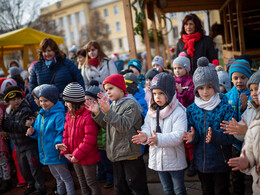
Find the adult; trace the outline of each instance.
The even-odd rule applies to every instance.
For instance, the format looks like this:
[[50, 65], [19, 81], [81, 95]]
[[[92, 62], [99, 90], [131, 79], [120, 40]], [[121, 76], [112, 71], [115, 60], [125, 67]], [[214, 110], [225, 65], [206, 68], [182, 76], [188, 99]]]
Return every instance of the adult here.
[[91, 80], [97, 80], [99, 83], [99, 87], [104, 93], [104, 90], [102, 84], [106, 77], [107, 77], [113, 74], [117, 74], [118, 72], [113, 60], [110, 60], [107, 56], [103, 51], [100, 46], [95, 40], [89, 42], [86, 46], [86, 50], [87, 52], [85, 64], [81, 70], [81, 73], [83, 77], [86, 89], [89, 85]]
[[[78, 69], [71, 60], [67, 59], [65, 54], [61, 51], [56, 43], [53, 39], [49, 38], [44, 38], [40, 44], [40, 48], [38, 54], [39, 61], [35, 63], [31, 71], [29, 84], [29, 88], [30, 94], [34, 88], [39, 85], [46, 84], [51, 84], [55, 85], [58, 89], [61, 95], [66, 85], [72, 82], [77, 82], [84, 87], [84, 82], [79, 70]], [[62, 100], [61, 96], [59, 100]]]
[[181, 32], [181, 37], [178, 42], [177, 44], [176, 51], [176, 56], [178, 56], [180, 52], [185, 51], [186, 54], [187, 52], [187, 57], [190, 58], [191, 62], [191, 68], [190, 72], [193, 76], [193, 74], [197, 67], [197, 59], [203, 56], [207, 57], [211, 63], [214, 59], [217, 59], [217, 53], [214, 47], [213, 41], [210, 37], [205, 35], [205, 32], [202, 26], [201, 20], [199, 19], [197, 15], [193, 14], [188, 14], [190, 15], [186, 15], [183, 21]]

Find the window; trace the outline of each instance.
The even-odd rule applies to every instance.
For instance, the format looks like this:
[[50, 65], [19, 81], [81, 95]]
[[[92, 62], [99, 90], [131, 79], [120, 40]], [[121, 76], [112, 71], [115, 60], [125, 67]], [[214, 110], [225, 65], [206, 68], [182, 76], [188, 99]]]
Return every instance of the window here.
[[119, 21], [117, 21], [116, 24], [116, 31], [119, 32], [121, 31], [121, 26]]
[[108, 24], [106, 24], [106, 33], [109, 34], [110, 34], [110, 25]]
[[119, 11], [118, 10], [118, 6], [116, 4], [114, 7], [114, 14], [117, 15], [118, 15]]
[[123, 47], [123, 45], [121, 37], [119, 40], [118, 38], [119, 48], [122, 49]]
[[174, 27], [173, 28], [173, 37], [174, 39], [178, 38], [178, 27], [176, 26]]
[[108, 17], [108, 11], [106, 7], [104, 10], [104, 16], [105, 18]]

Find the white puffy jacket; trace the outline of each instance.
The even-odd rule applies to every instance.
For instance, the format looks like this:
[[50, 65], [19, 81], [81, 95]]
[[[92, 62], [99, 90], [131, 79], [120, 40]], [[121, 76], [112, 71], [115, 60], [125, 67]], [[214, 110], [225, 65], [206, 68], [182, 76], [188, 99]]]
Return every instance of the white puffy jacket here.
[[[184, 107], [178, 102], [178, 105], [171, 114], [166, 118], [162, 120], [159, 120], [160, 126], [162, 133], [157, 133], [157, 146], [150, 146], [149, 153], [149, 160], [148, 167], [156, 171], [176, 171], [185, 169], [187, 166], [185, 155], [185, 150], [183, 141], [183, 137], [184, 131], [187, 131], [187, 120], [186, 111]], [[156, 118], [153, 118], [147, 114], [145, 118], [144, 124], [141, 128], [142, 132], [145, 132], [149, 139], [153, 134], [153, 130], [156, 130]]]

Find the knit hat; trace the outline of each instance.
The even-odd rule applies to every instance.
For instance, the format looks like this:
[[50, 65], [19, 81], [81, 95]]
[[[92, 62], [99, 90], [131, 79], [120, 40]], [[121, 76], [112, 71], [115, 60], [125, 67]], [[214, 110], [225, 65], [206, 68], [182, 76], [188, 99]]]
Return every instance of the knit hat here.
[[210, 84], [214, 87], [215, 91], [216, 92], [220, 92], [219, 85], [219, 81], [217, 73], [213, 64], [210, 64], [208, 59], [205, 57], [200, 57], [197, 61], [197, 68], [195, 71], [193, 75], [193, 80], [195, 88], [195, 90], [194, 91], [196, 96], [199, 97], [198, 90], [198, 88], [204, 85], [208, 85]]
[[247, 83], [247, 87], [249, 90], [250, 85], [253, 84], [259, 84], [260, 80], [260, 68], [258, 71], [253, 74], [250, 78]]
[[124, 77], [126, 85], [126, 91], [130, 94], [134, 95], [138, 89], [138, 80], [137, 76], [133, 73], [128, 73], [124, 75]]
[[12, 63], [16, 63], [18, 68], [19, 67], [21, 66], [19, 62], [20, 61], [14, 60], [12, 60], [9, 65], [10, 68]]
[[233, 57], [229, 57], [225, 65], [226, 65], [227, 72], [229, 72], [229, 69], [231, 65], [235, 60]]
[[15, 97], [19, 97], [23, 98], [23, 94], [20, 87], [16, 86], [10, 86], [8, 87], [3, 91], [4, 95], [4, 99], [7, 103], [12, 99], [17, 98]]
[[11, 67], [8, 72], [9, 72], [11, 77], [13, 77], [20, 74], [21, 70], [20, 68], [16, 67]]
[[241, 54], [238, 58], [237, 56], [237, 59], [243, 59], [247, 61], [249, 64], [251, 68], [252, 61], [252, 57], [250, 55], [244, 54], [242, 56]]
[[161, 89], [163, 91], [167, 98], [167, 103], [169, 104], [172, 100], [172, 99], [175, 94], [175, 81], [174, 77], [167, 73], [163, 72], [154, 76], [154, 78], [152, 80], [150, 90], [151, 88], [151, 92], [154, 89]]
[[134, 59], [128, 62], [128, 69], [129, 67], [129, 66], [133, 66], [139, 70], [140, 73], [142, 69], [142, 64], [140, 60], [136, 59]]
[[181, 56], [180, 56], [176, 58], [175, 58], [172, 64], [175, 65], [173, 64], [178, 64], [185, 68], [187, 71], [188, 73], [190, 70], [190, 62], [189, 58]]
[[75, 54], [76, 54], [77, 50], [77, 49], [76, 45], [72, 45], [72, 46], [69, 50], [69, 52], [71, 52]]
[[39, 97], [43, 96], [41, 97], [43, 97], [47, 99], [53, 103], [56, 104], [58, 102], [59, 94], [57, 87], [54, 85], [49, 85], [44, 87], [40, 90]]
[[76, 82], [71, 82], [73, 83], [68, 84], [63, 91], [63, 92], [62, 96], [64, 101], [75, 103], [80, 103], [85, 102], [85, 93], [83, 88], [80, 84]]
[[155, 75], [159, 74], [159, 71], [155, 68], [153, 68], [148, 71], [147, 72], [145, 75], [145, 79], [148, 79], [152, 80]]
[[250, 66], [249, 62], [243, 59], [237, 59], [239, 60], [235, 60], [231, 65], [229, 69], [229, 77], [231, 81], [232, 79], [232, 75], [234, 72], [238, 72], [243, 74], [247, 77], [248, 77], [249, 79], [252, 74], [250, 67]]
[[100, 93], [101, 90], [100, 90], [98, 81], [94, 80], [92, 80], [91, 79], [90, 84], [86, 89], [85, 91], [85, 95], [88, 95], [94, 97], [96, 99], [98, 98], [97, 94]]
[[41, 85], [40, 85], [34, 88], [32, 92], [32, 95], [35, 96], [39, 99], [39, 96], [40, 92], [44, 87], [49, 86], [51, 85], [49, 84], [43, 84]]
[[153, 58], [152, 65], [153, 66], [156, 64], [160, 65], [164, 70], [164, 59], [163, 58], [159, 56], [156, 56]]
[[105, 84], [107, 84], [108, 83], [113, 85], [121, 89], [122, 89], [125, 94], [127, 93], [126, 90], [126, 86], [125, 81], [123, 75], [119, 74], [115, 74], [108, 76], [103, 82], [103, 87], [105, 90], [105, 86], [104, 88]]
[[225, 70], [224, 72], [224, 68], [221, 66], [217, 66], [216, 68], [218, 76], [219, 81], [219, 85], [223, 86], [226, 90], [227, 92], [231, 90], [231, 84], [228, 73]]

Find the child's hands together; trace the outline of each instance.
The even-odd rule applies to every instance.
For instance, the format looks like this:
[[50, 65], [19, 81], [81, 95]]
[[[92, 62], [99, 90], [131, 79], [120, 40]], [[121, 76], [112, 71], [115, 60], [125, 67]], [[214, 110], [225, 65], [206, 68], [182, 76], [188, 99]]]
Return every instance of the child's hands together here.
[[92, 102], [91, 100], [87, 100], [85, 103], [86, 108], [90, 111], [95, 114], [98, 114], [99, 112], [99, 107], [96, 101]]
[[26, 136], [31, 136], [34, 132], [35, 131], [32, 126], [30, 126], [27, 131], [26, 134]]
[[234, 158], [229, 159], [228, 164], [231, 167], [235, 167], [231, 169], [233, 170], [231, 171], [236, 171], [241, 169], [241, 170], [245, 169], [249, 167], [249, 162], [247, 157], [245, 153], [245, 150], [242, 151], [242, 156]]
[[241, 111], [244, 111], [246, 109], [247, 105], [248, 98], [245, 93], [242, 93], [240, 98], [241, 104]]
[[147, 139], [147, 135], [144, 133], [138, 130], [137, 129], [138, 135], [134, 135], [132, 138], [132, 142], [138, 144], [140, 144], [146, 142]]
[[222, 121], [221, 125], [220, 123], [220, 128], [227, 131], [223, 132], [226, 134], [235, 135], [245, 135], [248, 128], [246, 123], [242, 117], [242, 123], [244, 124], [240, 124], [233, 118], [231, 118], [233, 119], [228, 122], [229, 121]]
[[191, 127], [191, 131], [189, 132], [184, 131], [183, 140], [186, 141], [187, 144], [192, 142], [194, 138], [194, 129], [195, 128]]
[[147, 142], [149, 146], [152, 146], [157, 145], [157, 135], [154, 129], [153, 132], [153, 136], [149, 138], [148, 138]]
[[36, 118], [32, 116], [27, 120], [26, 119], [25, 125], [26, 127], [30, 127], [35, 120]]
[[55, 148], [59, 150], [66, 151], [67, 147], [66, 145], [62, 143], [63, 144], [57, 144], [56, 143]]
[[210, 143], [212, 136], [212, 131], [210, 126], [208, 129], [208, 133], [206, 137], [206, 143]]
[[76, 163], [74, 162], [78, 162], [78, 160], [71, 154], [65, 154], [64, 156], [70, 161]]
[[176, 83], [176, 87], [179, 93], [181, 94], [183, 91], [181, 84]]

